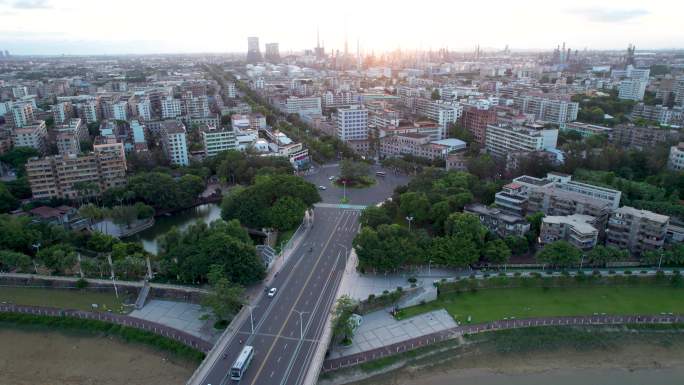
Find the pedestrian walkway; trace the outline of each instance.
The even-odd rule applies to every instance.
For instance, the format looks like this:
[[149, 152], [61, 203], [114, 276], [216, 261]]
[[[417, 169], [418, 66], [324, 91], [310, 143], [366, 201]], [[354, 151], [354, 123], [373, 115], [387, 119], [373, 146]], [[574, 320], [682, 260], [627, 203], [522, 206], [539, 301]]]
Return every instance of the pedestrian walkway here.
[[531, 327], [558, 326], [587, 326], [636, 324], [640, 325], [657, 324], [679, 324], [684, 323], [684, 315], [663, 314], [659, 315], [633, 315], [629, 316], [611, 315], [552, 317], [494, 321], [486, 323], [460, 326], [392, 344], [379, 348], [354, 354], [345, 355], [344, 357], [330, 358], [323, 363], [322, 371], [327, 372], [357, 365], [366, 362], [412, 350], [418, 348], [459, 337], [466, 334], [474, 334], [500, 330]]
[[313, 207], [328, 208], [346, 209], [357, 210], [364, 210], [367, 206], [363, 205], [343, 204], [321, 203], [316, 203]]
[[458, 325], [446, 310], [442, 309], [423, 314], [400, 321], [398, 321], [386, 310], [377, 311], [363, 316], [362, 323], [355, 332], [351, 345], [346, 347], [338, 346], [330, 353], [330, 359], [368, 351], [415, 338], [453, 328]]
[[150, 321], [177, 329], [198, 337], [210, 342], [214, 342], [218, 337], [220, 333], [213, 328], [213, 321], [211, 318], [204, 320], [202, 318], [207, 312], [203, 310], [201, 306], [197, 304], [160, 300], [151, 300], [141, 309], [135, 310], [129, 314], [129, 316]]

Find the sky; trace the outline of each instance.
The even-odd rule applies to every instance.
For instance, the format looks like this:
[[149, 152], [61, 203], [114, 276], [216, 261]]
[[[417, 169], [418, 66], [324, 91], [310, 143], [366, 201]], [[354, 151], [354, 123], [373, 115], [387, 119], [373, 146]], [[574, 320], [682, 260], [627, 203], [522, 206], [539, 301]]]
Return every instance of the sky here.
[[317, 29], [326, 48], [343, 50], [346, 35], [350, 51], [356, 52], [357, 40], [364, 53], [398, 49], [431, 49], [472, 50], [477, 46], [494, 49], [537, 49], [550, 50], [563, 43], [574, 49], [625, 49], [630, 42], [642, 49], [684, 48], [684, 0], [574, 0], [568, 1], [546, 0], [419, 0], [350, 0], [340, 1], [318, 0], [19, 0], [0, 0], [0, 47], [18, 55], [186, 53], [209, 52], [246, 52], [247, 36], [259, 36], [263, 53], [264, 43], [279, 42], [281, 54], [315, 47]]

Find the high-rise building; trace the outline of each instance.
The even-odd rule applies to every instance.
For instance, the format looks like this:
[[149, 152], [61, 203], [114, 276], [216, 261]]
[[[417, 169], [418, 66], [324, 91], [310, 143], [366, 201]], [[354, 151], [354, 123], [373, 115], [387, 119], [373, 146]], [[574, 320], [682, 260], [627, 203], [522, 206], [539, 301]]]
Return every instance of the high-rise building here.
[[262, 61], [262, 56], [260, 50], [259, 41], [259, 37], [248, 37], [248, 41], [247, 62], [250, 63], [256, 63]]
[[618, 88], [618, 98], [624, 100], [628, 100], [639, 101], [643, 100], [648, 82], [648, 80], [645, 81], [640, 79], [627, 79], [621, 81]]
[[37, 120], [28, 125], [24, 125], [20, 128], [15, 128], [12, 132], [12, 139], [15, 147], [28, 147], [36, 149], [41, 153], [45, 153], [47, 146], [47, 137], [48, 135], [45, 121], [41, 120]]
[[336, 119], [336, 128], [337, 136], [340, 140], [345, 141], [364, 140], [368, 139], [368, 110], [364, 107], [360, 105], [354, 105], [347, 107], [338, 109]]
[[163, 122], [161, 132], [162, 145], [165, 153], [172, 164], [183, 166], [188, 166], [189, 164], [188, 148], [187, 144], [186, 129], [182, 123], [173, 120]]
[[70, 130], [61, 130], [55, 133], [55, 141], [59, 155], [80, 154], [80, 143], [78, 137], [77, 132]]
[[280, 61], [279, 47], [279, 43], [269, 43], [265, 44], [265, 60], [274, 63], [276, 63]]
[[611, 215], [606, 232], [606, 245], [623, 249], [627, 249], [634, 254], [641, 254], [646, 251], [662, 248], [667, 231], [667, 227], [669, 223], [669, 217], [664, 215], [657, 214], [646, 210], [640, 210], [632, 207], [624, 206], [618, 209]]
[[446, 139], [450, 126], [461, 118], [463, 110], [463, 106], [456, 102], [435, 101], [423, 98], [418, 98], [416, 101], [416, 112], [436, 122], [440, 129], [431, 139], [434, 140]]
[[236, 98], [236, 87], [234, 82], [227, 82], [226, 85], [226, 90], [225, 90], [227, 98]]
[[182, 110], [181, 101], [172, 97], [168, 96], [162, 99], [161, 104], [161, 119], [168, 119], [175, 118], [182, 115]]
[[476, 106], [468, 105], [464, 107], [462, 119], [463, 128], [467, 129], [477, 143], [484, 145], [486, 137], [486, 130], [487, 126], [496, 122], [497, 116], [495, 111], [491, 108], [483, 109]]
[[74, 110], [72, 104], [69, 102], [62, 102], [53, 106], [52, 110], [53, 114], [54, 123], [58, 125], [63, 124], [68, 120], [74, 116]]
[[34, 114], [33, 106], [29, 103], [15, 103], [8, 114], [9, 120], [10, 125], [16, 128], [20, 128], [32, 124], [35, 119]]
[[677, 146], [671, 146], [669, 154], [667, 167], [671, 170], [680, 171], [684, 170], [684, 142], [680, 142]]

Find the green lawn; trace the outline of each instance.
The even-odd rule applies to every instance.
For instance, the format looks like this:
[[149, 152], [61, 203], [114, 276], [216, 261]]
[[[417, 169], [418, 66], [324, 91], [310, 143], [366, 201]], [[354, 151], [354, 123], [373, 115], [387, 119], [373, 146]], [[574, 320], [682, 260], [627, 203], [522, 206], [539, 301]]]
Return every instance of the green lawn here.
[[477, 323], [503, 319], [505, 317], [527, 318], [532, 317], [555, 316], [590, 315], [597, 313], [604, 313], [613, 315], [658, 314], [665, 312], [684, 313], [684, 288], [662, 287], [664, 286], [642, 287], [601, 287], [555, 288], [548, 289], [534, 288], [483, 289], [479, 291], [444, 295], [435, 301], [401, 310], [399, 315], [402, 319], [429, 311], [444, 308], [459, 322], [466, 322], [469, 315], [472, 323]]
[[[94, 310], [105, 311], [109, 309], [113, 311], [120, 312], [124, 309], [121, 301], [116, 298], [114, 293], [104, 293], [84, 290], [66, 289], [15, 288], [0, 287], [0, 303], [4, 302], [22, 305], [45, 306], [83, 310]], [[99, 309], [93, 309], [91, 304], [97, 304]]]

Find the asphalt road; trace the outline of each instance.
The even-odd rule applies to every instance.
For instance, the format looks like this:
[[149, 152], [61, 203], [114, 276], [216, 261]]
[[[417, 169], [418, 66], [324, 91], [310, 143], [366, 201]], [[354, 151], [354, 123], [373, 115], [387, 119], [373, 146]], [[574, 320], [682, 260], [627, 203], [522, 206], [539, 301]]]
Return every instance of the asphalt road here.
[[[411, 178], [404, 174], [395, 174], [394, 170], [386, 169], [376, 165], [371, 167], [372, 172], [371, 177], [375, 178], [376, 182], [374, 185], [368, 188], [346, 188], [346, 195], [349, 201], [348, 203], [354, 205], [370, 205], [379, 203], [392, 196], [395, 188], [408, 183]], [[343, 187], [339, 187], [328, 179], [331, 176], [340, 176], [340, 170], [338, 165], [324, 165], [316, 167], [314, 173], [305, 176], [306, 180], [318, 186], [325, 186], [326, 190], [319, 190], [323, 203], [340, 203], [344, 195], [344, 191]], [[386, 171], [386, 177], [379, 177], [374, 174], [378, 171]]]
[[[256, 385], [297, 385], [302, 383], [322, 333], [327, 315], [332, 307], [337, 289], [342, 277], [351, 243], [358, 229], [359, 211], [321, 207], [314, 209], [314, 225], [289, 260], [272, 282], [272, 286], [279, 288], [276, 296], [272, 298], [264, 295], [253, 310], [254, 334], [251, 333], [251, 323], [249, 318], [242, 324], [224, 352], [227, 358], [217, 360], [201, 383], [216, 385], [231, 383], [239, 383], [229, 379], [229, 369], [244, 345], [252, 345], [255, 351], [253, 360], [239, 384]], [[298, 312], [302, 312], [303, 326], [300, 330], [300, 316]], [[304, 335], [300, 338], [301, 330]]]

